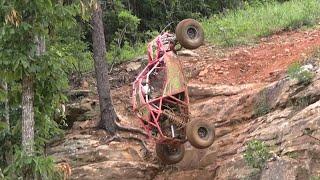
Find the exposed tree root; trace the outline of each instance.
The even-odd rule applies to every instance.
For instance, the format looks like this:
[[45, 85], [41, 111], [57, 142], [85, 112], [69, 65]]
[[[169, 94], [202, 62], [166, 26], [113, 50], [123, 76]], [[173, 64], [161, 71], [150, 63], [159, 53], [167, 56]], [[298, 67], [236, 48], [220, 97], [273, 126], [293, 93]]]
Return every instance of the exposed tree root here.
[[137, 137], [130, 136], [128, 137], [121, 137], [124, 139], [136, 141], [138, 141], [143, 148], [145, 149], [148, 154], [151, 154], [152, 152], [147, 146], [145, 142], [146, 141], [144, 141], [141, 139]]
[[[144, 151], [144, 157], [147, 158], [151, 156], [152, 152], [147, 146], [145, 142], [145, 141], [138, 137], [140, 135], [144, 137], [148, 137], [149, 135], [141, 129], [132, 127], [127, 127], [120, 124], [119, 121], [114, 121], [116, 128], [116, 129], [119, 133], [121, 131], [130, 133], [129, 134], [128, 136], [119, 135], [118, 133], [114, 134], [111, 134], [112, 136], [104, 140], [104, 143], [108, 144], [114, 141], [120, 142], [124, 140], [128, 140], [137, 141], [142, 147]], [[119, 120], [119, 118], [116, 119]], [[131, 132], [133, 134], [130, 134]], [[133, 135], [134, 134], [136, 135]]]
[[310, 128], [306, 128], [303, 130], [303, 134], [308, 136], [320, 142], [320, 139], [316, 137], [312, 136], [312, 133], [315, 131], [310, 129]]
[[114, 141], [120, 142], [121, 141], [121, 137], [117, 136], [119, 135], [115, 135], [113, 136], [112, 136], [106, 139], [104, 142], [107, 144], [112, 143], [110, 142]]
[[116, 125], [118, 130], [123, 131], [135, 133], [137, 133], [146, 137], [148, 137], [148, 134], [146, 133], [142, 130], [137, 128], [127, 127], [123, 126], [116, 122], [115, 123]]
[[307, 135], [310, 137], [320, 142], [320, 139], [311, 135]]
[[120, 142], [124, 140], [129, 140], [136, 141], [142, 146], [144, 151], [145, 151], [144, 154], [145, 157], [150, 157], [151, 153], [152, 155], [152, 150], [149, 149], [146, 144], [145, 141], [137, 137], [130, 135], [132, 136], [124, 136], [117, 134], [113, 136], [112, 136], [105, 140], [105, 143], [108, 144], [114, 141]]

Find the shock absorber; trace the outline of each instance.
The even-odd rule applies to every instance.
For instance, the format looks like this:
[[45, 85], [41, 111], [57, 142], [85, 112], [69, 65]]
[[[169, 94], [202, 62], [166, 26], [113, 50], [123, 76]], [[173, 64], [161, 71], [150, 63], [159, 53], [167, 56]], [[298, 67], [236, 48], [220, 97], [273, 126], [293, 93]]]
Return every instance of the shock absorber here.
[[164, 111], [163, 109], [163, 113], [166, 117], [167, 115], [167, 118], [180, 128], [186, 126], [186, 122], [187, 124], [186, 120], [178, 116], [173, 112], [169, 111], [171, 110], [166, 109]]

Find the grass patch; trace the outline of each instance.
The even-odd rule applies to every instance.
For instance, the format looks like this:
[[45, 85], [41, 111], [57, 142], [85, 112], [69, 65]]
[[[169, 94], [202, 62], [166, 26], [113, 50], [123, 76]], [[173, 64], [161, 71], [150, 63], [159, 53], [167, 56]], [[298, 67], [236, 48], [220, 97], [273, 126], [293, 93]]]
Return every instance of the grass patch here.
[[292, 106], [295, 111], [299, 111], [303, 109], [311, 104], [315, 102], [315, 100], [310, 97], [312, 96], [305, 96], [301, 97], [295, 98], [289, 101], [289, 106]]
[[225, 46], [231, 46], [239, 44], [246, 44], [254, 41], [259, 37], [267, 36], [276, 32], [289, 29], [295, 29], [304, 26], [310, 26], [318, 23], [320, 16], [320, 0], [293, 0], [283, 3], [273, 2], [258, 6], [253, 6], [247, 5], [242, 9], [230, 11], [223, 15], [217, 15], [201, 21], [205, 31], [207, 40], [212, 43]]
[[261, 170], [262, 170], [266, 163], [268, 159], [272, 156], [268, 148], [262, 141], [258, 140], [252, 140], [248, 142], [246, 150], [245, 149], [244, 159], [247, 165], [251, 166], [253, 168], [257, 168]]
[[294, 62], [296, 63], [291, 64], [288, 68], [287, 72], [290, 78], [293, 79], [297, 79], [299, 84], [303, 84], [306, 85], [310, 83], [315, 75], [314, 73], [308, 70], [303, 68], [301, 64], [298, 62]]
[[107, 58], [107, 62], [110, 63], [120, 63], [122, 62], [131, 60], [136, 57], [146, 54], [147, 48], [147, 47], [146, 43], [140, 43], [142, 42], [137, 43], [133, 46], [129, 45], [127, 42], [120, 48], [115, 46], [111, 46], [110, 51], [109, 49], [106, 56]]

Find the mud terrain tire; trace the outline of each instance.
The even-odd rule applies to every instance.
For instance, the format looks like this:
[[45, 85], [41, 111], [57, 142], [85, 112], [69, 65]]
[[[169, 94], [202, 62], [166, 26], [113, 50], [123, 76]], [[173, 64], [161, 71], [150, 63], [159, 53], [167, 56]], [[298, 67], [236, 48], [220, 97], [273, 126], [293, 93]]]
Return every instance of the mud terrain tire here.
[[196, 20], [192, 19], [183, 19], [176, 27], [175, 33], [178, 41], [181, 45], [182, 46], [187, 49], [195, 49], [201, 46], [204, 42], [204, 32], [202, 26]]
[[179, 162], [183, 159], [185, 151], [185, 149], [184, 144], [182, 144], [174, 146], [166, 144], [156, 144], [156, 153], [159, 159], [164, 163], [169, 165], [170, 164], [175, 164]]
[[202, 149], [207, 148], [213, 144], [215, 136], [214, 128], [212, 124], [211, 126], [207, 121], [201, 120], [193, 120], [187, 124], [186, 133], [187, 138], [191, 145], [197, 148]]

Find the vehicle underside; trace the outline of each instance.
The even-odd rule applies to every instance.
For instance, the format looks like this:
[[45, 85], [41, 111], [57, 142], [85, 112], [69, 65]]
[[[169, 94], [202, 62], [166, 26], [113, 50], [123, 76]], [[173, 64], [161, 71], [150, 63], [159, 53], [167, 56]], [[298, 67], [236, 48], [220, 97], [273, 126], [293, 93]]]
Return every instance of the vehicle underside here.
[[175, 34], [166, 32], [159, 35], [151, 42], [148, 45], [148, 64], [135, 80], [133, 84], [133, 97], [132, 101], [134, 111], [142, 123], [144, 130], [148, 133], [150, 138], [154, 140], [156, 144], [156, 151], [159, 158], [166, 164], [173, 164], [181, 161], [184, 155], [184, 148], [183, 144], [188, 140], [194, 147], [201, 148], [207, 148], [213, 143], [214, 135], [214, 131], [213, 127], [205, 121], [190, 121], [189, 114], [189, 99], [187, 85], [183, 72], [182, 66], [176, 52], [175, 48], [178, 43], [189, 49], [194, 49], [203, 44], [203, 31], [199, 23], [192, 19], [187, 19], [180, 22], [177, 27]]

